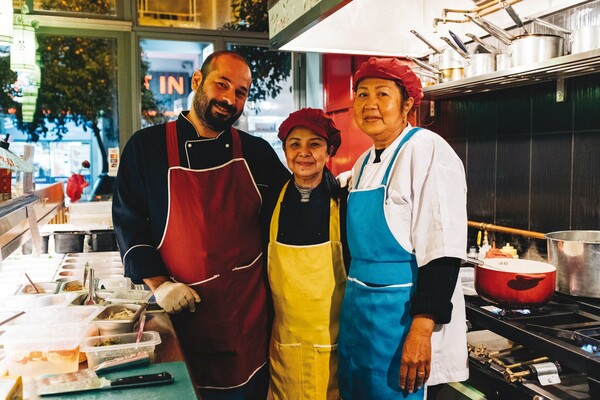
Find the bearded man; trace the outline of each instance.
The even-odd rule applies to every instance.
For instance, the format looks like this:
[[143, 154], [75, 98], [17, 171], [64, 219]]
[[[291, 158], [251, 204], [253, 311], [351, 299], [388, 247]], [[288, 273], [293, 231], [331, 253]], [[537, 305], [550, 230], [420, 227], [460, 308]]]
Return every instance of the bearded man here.
[[170, 315], [187, 362], [203, 399], [266, 399], [268, 385], [268, 349], [271, 319], [267, 298], [262, 228], [266, 225], [261, 216], [270, 216], [274, 197], [289, 178], [289, 173], [267, 141], [231, 127], [242, 113], [251, 85], [251, 73], [246, 60], [236, 52], [222, 51], [210, 55], [192, 77], [193, 103], [189, 111], [181, 113], [176, 121], [143, 129], [133, 135], [123, 150], [113, 197], [113, 223], [126, 274], [135, 284], [144, 283], [153, 291], [157, 302]]

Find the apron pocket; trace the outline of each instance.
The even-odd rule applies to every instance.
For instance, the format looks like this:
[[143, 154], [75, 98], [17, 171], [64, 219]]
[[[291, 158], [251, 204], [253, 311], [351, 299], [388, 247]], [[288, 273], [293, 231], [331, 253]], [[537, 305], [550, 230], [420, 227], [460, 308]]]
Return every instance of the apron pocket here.
[[288, 344], [282, 344], [272, 339], [270, 355], [271, 382], [273, 393], [276, 399], [289, 399], [302, 398], [303, 391], [302, 382], [302, 367], [303, 363], [302, 356], [302, 347], [300, 343]]
[[337, 380], [338, 372], [337, 343], [332, 345], [314, 345], [315, 369], [315, 379], [316, 393], [315, 398], [322, 398], [322, 394], [327, 393], [326, 400], [337, 400], [339, 397], [338, 378]]

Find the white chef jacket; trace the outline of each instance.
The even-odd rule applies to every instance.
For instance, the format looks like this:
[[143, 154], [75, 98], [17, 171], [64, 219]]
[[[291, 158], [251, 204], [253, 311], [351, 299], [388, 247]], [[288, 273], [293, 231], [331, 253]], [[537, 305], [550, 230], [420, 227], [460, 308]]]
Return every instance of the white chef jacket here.
[[[421, 129], [402, 147], [391, 170], [388, 182], [388, 196], [384, 206], [384, 212], [389, 228], [400, 245], [407, 251], [415, 255], [419, 268], [440, 257], [450, 257], [465, 259], [467, 243], [466, 182], [463, 164], [452, 148], [442, 137], [426, 129]], [[432, 338], [432, 350], [431, 373], [426, 385], [433, 385], [449, 382], [465, 381], [468, 377], [468, 358], [466, 336], [466, 319], [464, 298], [459, 278], [452, 297], [453, 309], [450, 323], [442, 325], [436, 324]], [[375, 150], [373, 146], [359, 157], [353, 168], [351, 190], [371, 189], [380, 186], [387, 167], [399, 143], [413, 127], [409, 124], [401, 134], [380, 156], [381, 162], [374, 164]], [[360, 179], [359, 188], [355, 187], [364, 159], [368, 153], [369, 159]]]

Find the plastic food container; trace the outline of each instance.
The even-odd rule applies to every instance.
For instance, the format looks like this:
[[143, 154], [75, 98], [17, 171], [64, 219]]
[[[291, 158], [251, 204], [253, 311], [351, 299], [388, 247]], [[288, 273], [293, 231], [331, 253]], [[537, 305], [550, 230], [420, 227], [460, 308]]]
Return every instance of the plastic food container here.
[[107, 297], [107, 301], [114, 303], [120, 303], [125, 304], [130, 303], [136, 304], [143, 303], [147, 303], [152, 296], [152, 292], [144, 290], [137, 290], [117, 289], [112, 294]]
[[[44, 374], [66, 373], [77, 371], [79, 366], [80, 343], [87, 336], [96, 334], [95, 326], [89, 322], [101, 311], [98, 307], [76, 307], [57, 310], [49, 315], [45, 321], [35, 324], [26, 324], [12, 326], [0, 336], [0, 342], [4, 346], [5, 355], [4, 366], [10, 375], [32, 377]], [[28, 322], [33, 322], [30, 315]]]
[[81, 280], [66, 280], [68, 281], [59, 282], [59, 291], [62, 292], [72, 292], [86, 290], [86, 289], [83, 285], [83, 281]]
[[103, 275], [96, 273], [97, 281], [97, 288], [102, 290], [103, 289], [109, 290], [124, 289], [131, 289], [132, 285], [130, 278], [124, 277], [121, 275], [115, 276], [117, 275]]
[[[115, 276], [113, 275], [119, 276], [123, 276], [125, 270], [121, 267], [117, 268], [94, 268], [96, 277]], [[77, 279], [83, 278], [84, 270], [83, 268], [79, 269], [60, 269], [57, 273], [57, 277], [73, 277]]]
[[54, 308], [65, 307], [68, 305], [77, 297], [77, 293], [69, 293], [50, 294], [19, 295], [9, 297], [0, 300], [0, 308], [7, 310], [22, 310], [24, 311], [36, 309], [43, 307], [56, 307]]
[[91, 330], [91, 335], [94, 335], [94, 331], [98, 328], [89, 328], [93, 320], [104, 310], [105, 306], [87, 306], [85, 307], [67, 307], [59, 309], [49, 308], [44, 308], [28, 311], [17, 317], [3, 324], [1, 329], [8, 331], [15, 329], [30, 329], [39, 325], [55, 325], [72, 324], [73, 329], [79, 329], [78, 324], [83, 324], [83, 328]]
[[72, 259], [76, 259], [80, 262], [82, 259], [89, 260], [99, 259], [106, 258], [116, 258], [120, 260], [119, 252], [115, 251], [111, 251], [109, 252], [104, 252], [82, 253], [70, 253], [65, 256], [65, 261]]
[[97, 327], [100, 335], [105, 335], [126, 333], [130, 333], [136, 330], [136, 326], [142, 313], [145, 311], [146, 305], [132, 304], [110, 304], [95, 318], [94, 323]]
[[161, 343], [160, 335], [154, 331], [146, 331], [142, 333], [140, 341], [136, 343], [137, 333], [116, 334], [91, 337], [84, 339], [81, 344], [81, 351], [85, 352], [88, 362], [88, 367], [93, 368], [99, 364], [116, 358], [142, 352], [147, 352], [153, 361], [155, 346]]
[[[99, 305], [107, 305], [108, 303], [107, 297], [113, 293], [110, 291], [100, 290], [96, 290], [95, 292], [97, 297], [99, 298]], [[79, 291], [81, 292], [76, 292], [78, 295], [73, 301], [71, 304], [75, 306], [81, 306], [85, 305], [84, 302], [86, 300], [88, 292], [86, 291], [83, 292]]]
[[[34, 287], [30, 284], [21, 285], [21, 286], [17, 292], [17, 294], [53, 294], [58, 291], [58, 283], [54, 282], [35, 282], [35, 287]], [[35, 288], [39, 291], [39, 293], [37, 293]]]
[[93, 261], [89, 262], [87, 261], [85, 262], [75, 262], [63, 263], [61, 266], [62, 269], [69, 270], [84, 270], [87, 262], [89, 268], [93, 268], [97, 270], [100, 270], [108, 268], [114, 268], [118, 269], [123, 270], [124, 268], [121, 262], [97, 262]]

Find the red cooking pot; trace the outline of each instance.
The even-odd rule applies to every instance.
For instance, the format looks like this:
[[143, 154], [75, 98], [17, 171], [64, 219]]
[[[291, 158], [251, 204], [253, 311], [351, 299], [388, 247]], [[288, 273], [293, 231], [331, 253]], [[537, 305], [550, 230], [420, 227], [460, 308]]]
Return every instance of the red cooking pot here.
[[552, 265], [547, 263], [529, 260], [497, 258], [493, 259], [476, 260], [472, 259], [468, 261], [475, 263], [474, 280], [475, 289], [481, 298], [506, 309], [520, 309], [524, 308], [533, 309], [541, 308], [550, 300], [555, 290], [556, 278], [556, 268]]

